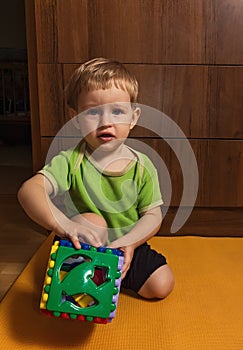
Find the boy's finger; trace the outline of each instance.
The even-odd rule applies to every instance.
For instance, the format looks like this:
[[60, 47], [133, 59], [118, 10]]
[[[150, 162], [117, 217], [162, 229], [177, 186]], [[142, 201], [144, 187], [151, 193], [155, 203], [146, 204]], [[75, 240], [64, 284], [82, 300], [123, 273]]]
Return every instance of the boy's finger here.
[[71, 237], [71, 240], [73, 244], [76, 249], [81, 249], [81, 245], [79, 239], [76, 237]]
[[86, 243], [87, 243], [97, 248], [103, 245], [102, 244], [102, 243], [99, 238], [89, 233], [90, 234], [86, 234], [83, 241]]

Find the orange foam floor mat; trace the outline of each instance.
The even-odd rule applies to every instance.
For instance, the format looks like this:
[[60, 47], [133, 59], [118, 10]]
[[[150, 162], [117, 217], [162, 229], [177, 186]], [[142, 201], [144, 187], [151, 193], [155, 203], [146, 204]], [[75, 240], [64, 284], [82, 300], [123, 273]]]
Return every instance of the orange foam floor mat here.
[[52, 239], [52, 234], [38, 250], [3, 300], [0, 306], [0, 348], [4, 350], [68, 349], [97, 350], [101, 349], [148, 350], [158, 349], [170, 350], [243, 350], [243, 238], [175, 237], [154, 237], [150, 242], [152, 246], [166, 255], [168, 261], [174, 272], [176, 282], [174, 291], [169, 297], [161, 301], [147, 301], [130, 294], [120, 293], [116, 317], [110, 324], [104, 325], [47, 317], [39, 312], [39, 304], [45, 271]]

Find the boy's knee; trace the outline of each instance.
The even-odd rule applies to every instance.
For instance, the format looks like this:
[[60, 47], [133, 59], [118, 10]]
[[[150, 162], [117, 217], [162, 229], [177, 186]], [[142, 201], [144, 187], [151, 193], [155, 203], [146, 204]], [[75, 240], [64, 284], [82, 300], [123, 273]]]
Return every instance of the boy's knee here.
[[108, 244], [107, 243], [108, 239], [108, 235], [107, 224], [104, 218], [94, 213], [84, 213], [83, 215], [85, 219], [87, 219], [91, 224], [95, 225], [95, 228], [101, 240], [102, 245]]
[[87, 220], [92, 224], [99, 227], [99, 228], [103, 228], [107, 229], [107, 224], [104, 218], [97, 214], [90, 212], [85, 213], [81, 214], [82, 217]]
[[162, 299], [168, 296], [172, 291], [174, 287], [174, 282], [175, 284], [173, 273], [171, 272], [172, 273], [168, 273], [165, 279], [161, 280], [156, 289], [155, 290], [155, 298]]
[[163, 265], [165, 266], [162, 266], [154, 272], [144, 284], [141, 288], [138, 293], [143, 297], [147, 299], [163, 299], [169, 295], [172, 291], [174, 287], [174, 276], [169, 266], [167, 265]]

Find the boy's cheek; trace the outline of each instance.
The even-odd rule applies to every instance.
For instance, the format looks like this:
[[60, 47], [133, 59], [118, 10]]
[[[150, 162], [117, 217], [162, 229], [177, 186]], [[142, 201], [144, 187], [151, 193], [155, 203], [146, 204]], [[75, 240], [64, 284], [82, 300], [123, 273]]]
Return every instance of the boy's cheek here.
[[82, 134], [84, 137], [92, 132], [97, 130], [99, 126], [99, 125], [98, 121], [94, 120], [88, 120], [85, 118], [79, 118], [79, 129], [81, 130]]

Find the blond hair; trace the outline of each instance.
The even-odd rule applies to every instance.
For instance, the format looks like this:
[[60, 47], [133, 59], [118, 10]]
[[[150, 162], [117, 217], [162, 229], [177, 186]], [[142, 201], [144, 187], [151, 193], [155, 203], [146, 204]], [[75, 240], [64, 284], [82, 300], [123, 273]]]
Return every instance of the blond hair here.
[[111, 88], [112, 84], [121, 89], [129, 94], [131, 103], [136, 103], [138, 94], [138, 83], [134, 75], [127, 70], [121, 63], [116, 61], [104, 58], [95, 58], [80, 65], [80, 67], [75, 70], [70, 79], [70, 80], [65, 89], [66, 100], [69, 107], [77, 111], [78, 107], [78, 99], [81, 92], [83, 91], [87, 92], [100, 89], [107, 89]]

